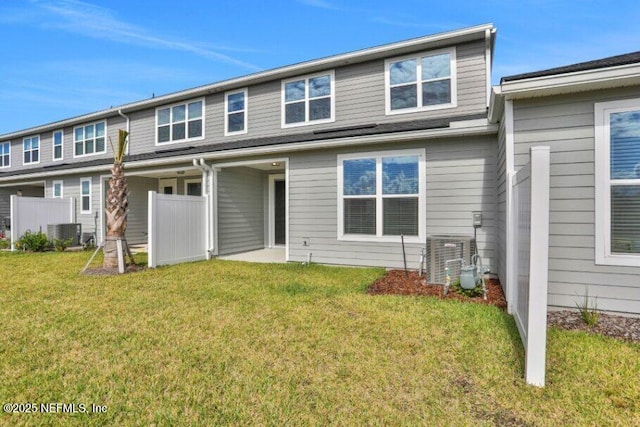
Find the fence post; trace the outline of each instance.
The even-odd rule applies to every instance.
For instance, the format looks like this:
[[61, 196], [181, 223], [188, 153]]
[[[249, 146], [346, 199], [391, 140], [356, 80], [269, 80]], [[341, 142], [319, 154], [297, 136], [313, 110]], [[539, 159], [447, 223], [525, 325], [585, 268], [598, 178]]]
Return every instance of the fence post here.
[[11, 228], [10, 232], [11, 246], [11, 251], [15, 251], [15, 243], [18, 237], [17, 234], [17, 226], [19, 222], [17, 211], [17, 195], [10, 195], [10, 224]]
[[157, 267], [156, 266], [157, 249], [155, 240], [156, 236], [155, 234], [156, 204], [156, 191], [149, 191], [148, 194], [148, 266], [151, 268]]
[[528, 328], [525, 365], [526, 379], [527, 383], [538, 386], [544, 386], [545, 382], [547, 313], [548, 267], [549, 223], [550, 152], [550, 148], [547, 146], [531, 147], [531, 187], [530, 254]]

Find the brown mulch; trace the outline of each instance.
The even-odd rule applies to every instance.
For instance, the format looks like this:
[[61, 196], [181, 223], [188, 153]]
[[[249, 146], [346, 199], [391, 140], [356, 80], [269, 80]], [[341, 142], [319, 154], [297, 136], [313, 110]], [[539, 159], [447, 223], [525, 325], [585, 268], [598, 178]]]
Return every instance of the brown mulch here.
[[507, 304], [502, 289], [498, 280], [494, 278], [487, 280], [487, 300], [484, 300], [482, 296], [472, 298], [456, 293], [451, 287], [446, 297], [443, 293], [444, 288], [442, 285], [426, 284], [423, 276], [419, 276], [416, 271], [409, 271], [405, 274], [404, 270], [390, 270], [384, 276], [377, 280], [368, 288], [367, 292], [372, 295], [394, 294], [399, 295], [414, 295], [433, 296], [445, 299], [452, 299], [494, 305], [506, 311]]
[[[116, 275], [120, 274], [117, 268], [113, 269], [104, 268], [100, 267], [94, 268], [88, 268], [80, 273], [81, 275], [94, 276], [99, 276]], [[125, 274], [127, 273], [141, 271], [147, 268], [143, 265], [134, 264], [132, 265], [127, 265], [125, 268]]]
[[[488, 295], [485, 301], [482, 296], [471, 298], [457, 293], [451, 287], [447, 296], [443, 296], [443, 285], [425, 284], [424, 276], [419, 276], [416, 271], [408, 271], [406, 276], [404, 270], [390, 270], [384, 276], [377, 280], [366, 290], [369, 295], [398, 295], [431, 296], [446, 299], [453, 299], [477, 303], [494, 305], [506, 311], [507, 304], [499, 280], [491, 277], [487, 282]], [[582, 320], [579, 312], [566, 310], [564, 311], [548, 311], [548, 327], [554, 327], [566, 330], [573, 330], [599, 334], [629, 342], [640, 343], [640, 318], [619, 316], [600, 313], [598, 324], [592, 327], [587, 326]]]

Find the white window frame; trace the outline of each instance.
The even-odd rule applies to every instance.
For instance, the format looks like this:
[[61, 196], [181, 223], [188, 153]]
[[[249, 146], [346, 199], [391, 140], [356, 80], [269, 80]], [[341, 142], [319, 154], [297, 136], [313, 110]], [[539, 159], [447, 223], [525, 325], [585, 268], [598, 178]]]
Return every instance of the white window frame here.
[[[188, 141], [194, 141], [203, 140], [205, 137], [206, 113], [206, 107], [205, 98], [203, 97], [161, 106], [155, 109], [155, 146], [160, 147], [178, 143], [182, 143]], [[202, 136], [188, 138], [188, 126], [189, 122], [188, 111], [188, 105], [197, 102], [202, 102], [202, 114], [201, 118], [202, 122]], [[184, 122], [185, 126], [185, 138], [177, 140], [172, 139], [173, 132], [172, 131], [174, 122], [172, 120], [173, 112], [173, 108], [182, 105], [185, 107], [185, 118]], [[169, 133], [170, 139], [164, 142], [158, 142], [158, 130], [160, 125], [158, 122], [158, 110], [170, 109]], [[166, 127], [166, 124], [161, 125]]]
[[202, 178], [188, 178], [184, 180], [184, 190], [183, 194], [186, 195], [188, 195], [188, 185], [194, 183], [200, 183], [201, 185], [201, 192], [200, 196], [202, 196], [203, 187], [202, 186]]
[[[92, 214], [92, 177], [80, 178], [80, 214]], [[88, 196], [89, 200], [89, 210], [83, 210], [83, 198]], [[89, 182], [89, 193], [84, 195], [83, 191], [83, 182]]]
[[[456, 47], [448, 48], [424, 52], [416, 54], [392, 58], [385, 60], [385, 105], [386, 115], [402, 114], [453, 108], [457, 107], [457, 74]], [[425, 57], [438, 55], [446, 53], [450, 55], [450, 77], [451, 83], [451, 102], [446, 104], [428, 105], [423, 107], [422, 92], [422, 84], [431, 80], [422, 80], [422, 64], [421, 59]], [[416, 73], [417, 107], [391, 110], [391, 90], [389, 66], [393, 63], [412, 59], [416, 60]], [[433, 79], [434, 81], [441, 79]], [[401, 85], [407, 85], [408, 83]]]
[[[52, 160], [55, 161], [60, 161], [64, 159], [64, 131], [62, 130], [59, 130], [52, 132]], [[60, 142], [61, 152], [61, 157], [57, 158], [56, 158], [55, 154], [55, 150], [56, 146], [55, 141], [56, 134], [60, 134], [61, 136]], [[105, 133], [105, 137], [106, 139], [106, 135]]]
[[[88, 123], [74, 127], [72, 135], [73, 153], [73, 158], [79, 158], [88, 157], [101, 154], [105, 154], [107, 152], [108, 132], [108, 126], [106, 120], [102, 120], [91, 123]], [[96, 151], [96, 145], [95, 128], [100, 123], [104, 123], [104, 149], [101, 151]], [[85, 128], [89, 126], [93, 126], [94, 130], [94, 150], [91, 154], [86, 152], [86, 135]], [[83, 137], [82, 141], [83, 147], [83, 154], [80, 155], [76, 154], [76, 129], [81, 128], [83, 129]]]
[[612, 184], [623, 185], [627, 184], [640, 185], [640, 179], [622, 179], [612, 180], [610, 174], [610, 117], [612, 113], [640, 110], [640, 98], [634, 99], [605, 102], [594, 104], [595, 116], [595, 232], [595, 252], [596, 264], [622, 266], [640, 266], [640, 254], [623, 254], [611, 252], [611, 211], [610, 200], [611, 194], [610, 190]]
[[[53, 180], [52, 183], [52, 198], [63, 198], [63, 181], [61, 180]], [[55, 193], [56, 185], [59, 185], [60, 187], [60, 195], [58, 196], [57, 197]]]
[[[382, 194], [382, 157], [419, 156], [418, 173], [419, 186], [418, 191], [418, 236], [404, 236], [405, 243], [424, 243], [426, 234], [426, 149], [407, 149], [405, 150], [395, 150], [344, 154], [337, 156], [337, 175], [337, 196], [338, 200], [337, 235], [338, 240], [345, 241], [380, 242], [401, 242], [401, 236], [383, 236], [383, 199], [391, 196]], [[344, 234], [344, 200], [343, 193], [344, 189], [343, 160], [367, 159], [365, 158], [376, 158], [376, 194], [366, 198], [376, 198], [376, 235]], [[413, 195], [393, 195], [390, 197], [416, 197]]]
[[[330, 123], [335, 121], [335, 74], [334, 70], [330, 70], [321, 72], [297, 77], [284, 80], [281, 83], [281, 128], [291, 128], [326, 123]], [[328, 76], [330, 77], [330, 117], [326, 119], [314, 120], [309, 120], [309, 80], [317, 77]], [[287, 83], [294, 82], [294, 81], [305, 80], [305, 96], [304, 100], [305, 106], [305, 120], [301, 122], [286, 124], [286, 104], [301, 102], [301, 100], [286, 102], [286, 95], [285, 88]]]
[[[248, 89], [246, 88], [225, 92], [224, 113], [224, 135], [228, 136], [246, 134], [248, 131]], [[244, 113], [244, 119], [243, 130], [239, 131], [229, 131], [228, 126], [229, 122], [228, 120], [230, 114], [237, 114], [241, 112]], [[245, 109], [231, 112], [228, 111], [228, 97], [239, 93], [243, 93], [244, 99], [244, 108]]]
[[[41, 140], [39, 135], [35, 135], [23, 138], [23, 153], [22, 157], [23, 165], [31, 165], [40, 163], [41, 153]], [[30, 160], [32, 161], [26, 162], [24, 160], [24, 155], [27, 151], [31, 153], [30, 154], [31, 159], [33, 159], [33, 154], [36, 150], [38, 154], [38, 160], [36, 161]], [[24, 149], [24, 144], [28, 139], [31, 148], [28, 150]], [[35, 151], [33, 148], [33, 140], [37, 138], [38, 147]]]
[[[0, 142], [0, 147], [2, 147], [2, 151], [0, 151], [0, 169], [9, 168], [11, 167], [11, 141], [7, 141], [3, 142]], [[4, 148], [3, 148], [5, 144], [7, 144], [9, 148], [8, 156], [9, 160], [8, 164], [7, 165], [3, 165], [4, 161], [3, 159], [4, 153], [3, 155]]]

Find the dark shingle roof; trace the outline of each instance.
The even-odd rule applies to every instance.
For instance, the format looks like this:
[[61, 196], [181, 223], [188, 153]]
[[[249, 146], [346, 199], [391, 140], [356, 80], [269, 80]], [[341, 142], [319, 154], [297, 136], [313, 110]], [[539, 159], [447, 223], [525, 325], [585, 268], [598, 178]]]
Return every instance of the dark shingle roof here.
[[538, 71], [503, 77], [501, 79], [501, 83], [527, 79], [583, 71], [619, 66], [636, 63], [640, 63], [640, 51], [637, 52], [629, 53], [575, 64]]
[[[209, 153], [258, 147], [310, 142], [332, 139], [399, 133], [422, 130], [448, 128], [451, 122], [460, 121], [482, 119], [486, 118], [486, 111], [478, 114], [437, 119], [418, 120], [378, 124], [373, 123], [356, 126], [335, 128], [281, 136], [257, 138], [249, 138], [241, 140], [195, 146], [183, 146], [172, 149], [163, 149], [151, 152], [127, 156], [125, 158], [125, 163], [130, 164], [140, 161], [188, 155], [200, 155], [204, 153]], [[112, 164], [112, 158], [101, 158], [87, 161], [47, 165], [42, 167], [14, 171], [0, 172], [0, 179], [10, 177], [52, 171], [71, 171], [77, 168], [95, 167]]]

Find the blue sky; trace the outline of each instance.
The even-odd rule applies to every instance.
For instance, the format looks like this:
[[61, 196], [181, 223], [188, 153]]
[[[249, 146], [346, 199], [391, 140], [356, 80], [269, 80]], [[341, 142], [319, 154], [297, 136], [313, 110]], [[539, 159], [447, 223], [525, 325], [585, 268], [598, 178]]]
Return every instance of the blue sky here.
[[491, 22], [498, 28], [493, 80], [497, 84], [499, 77], [640, 50], [640, 1], [619, 0], [613, 8], [611, 1], [520, 1], [508, 0], [442, 1], [414, 0], [389, 2], [332, 0], [251, 1], [247, 0], [221, 1], [110, 0], [3, 0], [0, 4], [0, 83], [0, 134], [11, 132], [135, 101], [284, 65], [435, 33]]

